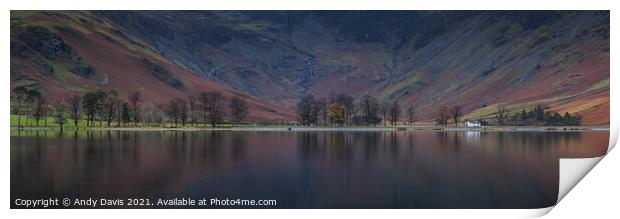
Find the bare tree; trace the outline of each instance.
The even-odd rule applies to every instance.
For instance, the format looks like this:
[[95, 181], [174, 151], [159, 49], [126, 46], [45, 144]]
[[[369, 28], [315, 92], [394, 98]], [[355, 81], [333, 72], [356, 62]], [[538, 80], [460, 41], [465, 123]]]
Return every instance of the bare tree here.
[[[142, 105], [142, 120], [143, 124], [151, 125], [155, 124], [154, 111], [155, 113], [156, 106], [152, 103], [147, 102]], [[117, 112], [115, 113], [118, 113], [118, 109]]]
[[240, 124], [244, 119], [247, 115], [249, 111], [248, 112], [248, 107], [246, 101], [238, 96], [234, 96], [231, 101], [230, 105], [231, 111], [231, 117], [234, 124]]
[[391, 123], [392, 126], [394, 126], [397, 122], [399, 119], [401, 111], [401, 109], [398, 101], [394, 101], [391, 105], [390, 103], [389, 112], [389, 119]]
[[305, 94], [300, 100], [297, 105], [297, 112], [299, 120], [301, 124], [306, 126], [309, 125], [314, 124], [317, 122], [319, 113], [319, 106], [318, 102], [312, 94]]
[[208, 91], [206, 101], [207, 99], [207, 118], [212, 127], [216, 127], [217, 125], [222, 123], [224, 118], [224, 98], [221, 92], [209, 92]]
[[60, 126], [60, 130], [63, 131], [63, 129], [64, 125], [67, 121], [65, 113], [66, 107], [66, 102], [61, 99], [57, 100], [54, 103], [55, 115], [54, 113], [55, 122]]
[[164, 124], [165, 113], [164, 112], [165, 106], [163, 105], [155, 105], [153, 109], [153, 114], [152, 119], [153, 123], [160, 125]]
[[360, 119], [359, 113], [362, 111], [362, 105], [363, 105], [361, 100], [357, 101], [356, 102], [358, 103], [354, 103], [354, 107], [352, 111], [351, 117], [351, 121], [355, 126], [359, 125]]
[[407, 121], [411, 127], [414, 122], [416, 118], [416, 109], [414, 105], [409, 105], [407, 109], [406, 110], [406, 117]]
[[445, 106], [440, 106], [438, 112], [438, 116], [437, 123], [440, 125], [447, 125], [449, 119], [451, 115], [450, 114], [447, 106], [443, 105]]
[[458, 126], [459, 120], [462, 115], [463, 115], [462, 108], [460, 105], [456, 105], [450, 109], [450, 113], [453, 119], [455, 126]]
[[48, 105], [46, 101], [46, 98], [42, 95], [36, 95], [33, 100], [34, 114], [33, 114], [36, 121], [36, 125], [38, 128], [40, 119], [45, 119], [48, 109], [47, 110]]
[[180, 118], [180, 98], [175, 98], [170, 100], [167, 108], [166, 111], [169, 118], [174, 125], [176, 127]]
[[189, 108], [186, 100], [181, 98], [177, 98], [177, 101], [179, 113], [178, 112], [180, 121], [181, 119], [182, 126], [185, 126], [188, 119], [189, 113]]
[[48, 127], [48, 119], [47, 119], [50, 115], [50, 113], [53, 118], [54, 114], [54, 108], [53, 104], [49, 103], [46, 103], [44, 109], [45, 109], [43, 114], [44, 122], [44, 127]]
[[382, 116], [383, 126], [386, 126], [387, 124], [389, 111], [390, 109], [390, 103], [386, 101], [385, 101], [381, 103], [380, 108]]
[[197, 100], [195, 96], [191, 95], [188, 99], [189, 115], [189, 123], [191, 124], [195, 124], [196, 122], [196, 116], [198, 109], [197, 104]]
[[201, 92], [198, 97], [198, 107], [200, 110], [201, 111], [200, 116], [202, 119], [204, 126], [206, 126], [208, 121], [207, 118], [209, 110], [209, 96], [207, 92]]
[[[323, 125], [326, 126], [328, 125], [329, 114], [328, 109], [328, 102], [327, 100], [323, 98], [316, 103], [318, 108], [319, 116], [323, 121]], [[317, 122], [318, 124], [318, 121]]]
[[[161, 109], [162, 107], [154, 104], [152, 103], [144, 103], [142, 107], [142, 121], [147, 124], [151, 125], [155, 124], [157, 125], [161, 125], [163, 121], [164, 114]], [[119, 105], [121, 109], [122, 112], [122, 104], [119, 104]], [[166, 111], [167, 114], [167, 108], [165, 111]]]
[[335, 96], [333, 102], [337, 104], [337, 108], [340, 109], [344, 109], [344, 118], [345, 122], [349, 122], [354, 113], [354, 109], [355, 107], [353, 102], [354, 102], [353, 98], [350, 96], [340, 93]]
[[[27, 122], [28, 126], [32, 126], [32, 123], [35, 118], [37, 113], [37, 102], [38, 102], [42, 95], [40, 91], [35, 89], [27, 89], [27, 98], [26, 96], [27, 110], [28, 114], [27, 115]], [[37, 118], [37, 122], [38, 124], [38, 120]]]
[[81, 114], [80, 115], [81, 109], [81, 105], [82, 99], [80, 95], [75, 94], [67, 98], [67, 102], [69, 106], [70, 114], [71, 112], [70, 117], [74, 122], [74, 125], [77, 129], [78, 125], [78, 122], [80, 118]]
[[122, 116], [123, 111], [123, 107], [124, 103], [126, 105], [125, 101], [120, 98], [119, 97], [118, 102], [119, 100], [118, 105], [116, 108], [116, 115], [117, 127], [120, 127], [122, 122], [123, 122], [123, 114]]
[[103, 112], [104, 104], [107, 93], [102, 90], [95, 90], [97, 91], [92, 91], [85, 93], [82, 99], [82, 105], [84, 109], [86, 115], [87, 121], [87, 125], [92, 126], [90, 125], [95, 125], [95, 119], [97, 119], [101, 116]]
[[26, 105], [27, 94], [28, 92], [27, 88], [26, 88], [22, 86], [18, 86], [13, 89], [14, 97], [15, 101], [13, 106], [13, 110], [16, 115], [17, 113], [18, 119], [17, 123], [18, 131], [21, 127], [21, 116], [23, 112]]
[[104, 107], [104, 111], [105, 117], [107, 124], [107, 126], [110, 126], [112, 121], [118, 113], [118, 108], [120, 107], [120, 103], [121, 101], [117, 92], [116, 91], [112, 91], [110, 92], [109, 92], [105, 99]]
[[380, 107], [377, 99], [369, 95], [366, 95], [362, 97], [361, 107], [360, 107], [363, 113], [366, 118], [366, 122], [369, 124], [377, 124], [378, 122], [378, 114]]
[[131, 93], [128, 98], [131, 105], [132, 114], [134, 123], [137, 126], [140, 121], [140, 116], [141, 110], [140, 112], [141, 95], [140, 91], [136, 91], [132, 93]]

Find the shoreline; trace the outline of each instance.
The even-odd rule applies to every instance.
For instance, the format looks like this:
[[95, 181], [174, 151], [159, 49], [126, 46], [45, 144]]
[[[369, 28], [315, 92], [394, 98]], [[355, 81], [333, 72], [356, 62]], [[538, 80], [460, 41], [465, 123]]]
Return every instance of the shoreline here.
[[[272, 127], [266, 126], [241, 126], [237, 127], [184, 127], [178, 128], [156, 127], [85, 127], [77, 129], [73, 128], [64, 128], [63, 131], [294, 131], [307, 131], [358, 132], [379, 131], [383, 132], [402, 131], [452, 131], [457, 132], [461, 131], [492, 132], [569, 132], [592, 131], [610, 131], [610, 127], [598, 126], [497, 126], [475, 127], [450, 127], [418, 126], [374, 127], [313, 127], [291, 126], [276, 126]], [[17, 127], [11, 126], [9, 131], [60, 131], [60, 127], [23, 127], [17, 130]]]

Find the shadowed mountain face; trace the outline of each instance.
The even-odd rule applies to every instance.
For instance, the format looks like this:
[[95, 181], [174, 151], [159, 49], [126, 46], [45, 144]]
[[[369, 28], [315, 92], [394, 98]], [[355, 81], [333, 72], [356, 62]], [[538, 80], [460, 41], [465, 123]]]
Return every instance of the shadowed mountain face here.
[[248, 102], [250, 110], [247, 122], [273, 122], [294, 120], [295, 116], [292, 110], [235, 90], [197, 75], [173, 59], [162, 55], [155, 47], [145, 40], [111, 21], [94, 13], [85, 11], [11, 11], [11, 87], [22, 86], [40, 89], [51, 101], [66, 97], [72, 93], [82, 93], [98, 89], [109, 91], [116, 90], [122, 98], [135, 91], [140, 91], [145, 103], [160, 105], [165, 104], [174, 97], [188, 98], [191, 94], [195, 96], [200, 92], [220, 91], [227, 100], [231, 100], [233, 95], [239, 95]]
[[[78, 33], [88, 32], [104, 40], [110, 38], [118, 44], [151, 54], [156, 61], [134, 61], [143, 68], [159, 69], [146, 64], [163, 62], [208, 82], [215, 81], [227, 88], [293, 109], [299, 96], [309, 91], [323, 98], [342, 92], [358, 98], [367, 93], [385, 101], [400, 100], [402, 105], [416, 104], [418, 111], [418, 119], [428, 121], [436, 116], [438, 107], [442, 105], [462, 105], [468, 118], [485, 117], [494, 112], [500, 104], [514, 110], [531, 107], [536, 104], [546, 104], [551, 110], [582, 114], [585, 124], [609, 124], [609, 11], [603, 11], [313, 11], [97, 11], [93, 12], [42, 12], [19, 16], [20, 22], [32, 24], [45, 22], [49, 31], [60, 34], [60, 38], [80, 38], [66, 27], [79, 23]], [[79, 59], [82, 55], [77, 45], [77, 58], [72, 58], [71, 51], [61, 51], [69, 69], [79, 68], [74, 75], [98, 80], [104, 70], [87, 60]], [[154, 72], [153, 78], [173, 90], [186, 89], [185, 81], [174, 71]], [[12, 49], [15, 39], [21, 39], [19, 33], [13, 31], [18, 16], [12, 12]], [[37, 65], [39, 72], [45, 72], [45, 65]], [[12, 51], [12, 82], [15, 70]]]

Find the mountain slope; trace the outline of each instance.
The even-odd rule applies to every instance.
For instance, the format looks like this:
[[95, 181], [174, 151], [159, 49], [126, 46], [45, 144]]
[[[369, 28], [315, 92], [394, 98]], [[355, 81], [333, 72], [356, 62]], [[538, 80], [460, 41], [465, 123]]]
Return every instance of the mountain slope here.
[[324, 97], [340, 92], [359, 97], [364, 94], [371, 94], [387, 101], [394, 100], [418, 105], [420, 119], [428, 121], [434, 118], [438, 107], [442, 105], [462, 105], [470, 118], [488, 117], [501, 104], [515, 111], [538, 104], [544, 104], [555, 110], [582, 114], [586, 124], [607, 124], [609, 115], [609, 11], [432, 11], [428, 12], [410, 11], [216, 11], [199, 12], [171, 11], [146, 12], [105, 11], [97, 13], [118, 23], [148, 41], [166, 56], [179, 61], [195, 73], [265, 99], [292, 107], [299, 96], [308, 91]]
[[22, 11], [11, 11], [11, 87], [22, 85], [42, 88], [49, 97], [54, 98], [64, 97], [73, 92], [80, 93], [95, 89], [116, 90], [123, 96], [137, 90], [141, 91], [145, 102], [152, 102], [156, 104], [163, 104], [173, 97], [187, 97], [202, 91], [221, 91], [229, 100], [234, 94], [242, 95], [250, 105], [249, 121], [278, 121], [295, 119], [292, 110], [266, 102], [249, 95], [240, 93], [234, 90], [200, 77], [171, 60], [161, 55], [151, 45], [137, 37], [133, 36], [126, 30], [105, 19], [90, 12], [73, 11], [67, 12], [58, 11], [50, 12]]
[[[104, 81], [106, 73], [113, 87], [146, 86], [138, 81], [150, 74], [148, 84], [159, 84], [164, 90], [150, 97], [181, 95], [183, 89], [190, 90], [203, 86], [207, 88], [224, 86], [280, 106], [277, 112], [288, 111], [287, 118], [294, 118], [290, 112], [300, 96], [309, 92], [325, 98], [337, 93], [344, 93], [358, 98], [367, 93], [385, 101], [399, 100], [402, 106], [412, 104], [418, 108], [418, 120], [433, 121], [440, 106], [462, 105], [467, 118], [487, 118], [501, 105], [515, 111], [543, 104], [556, 111], [581, 114], [588, 125], [609, 124], [609, 11], [96, 11], [89, 12], [36, 13], [24, 17], [31, 23], [62, 23], [87, 33], [87, 39], [97, 43], [93, 45], [82, 41], [69, 30], [47, 27], [59, 34], [86, 62], [73, 58], [70, 51], [65, 52], [67, 71], [76, 70], [72, 75], [85, 75], [91, 81]], [[149, 66], [150, 62], [163, 66], [173, 74], [151, 72], [158, 67]], [[87, 64], [93, 66], [98, 73], [90, 75]], [[36, 64], [42, 74], [46, 73], [44, 65]], [[25, 68], [12, 58], [12, 66]], [[32, 79], [19, 77], [15, 81], [28, 81]], [[129, 72], [124, 76], [113, 72]], [[12, 40], [14, 17], [12, 12]], [[34, 59], [25, 63], [39, 63]], [[51, 79], [50, 84], [61, 79]], [[105, 44], [107, 49], [98, 49]]]

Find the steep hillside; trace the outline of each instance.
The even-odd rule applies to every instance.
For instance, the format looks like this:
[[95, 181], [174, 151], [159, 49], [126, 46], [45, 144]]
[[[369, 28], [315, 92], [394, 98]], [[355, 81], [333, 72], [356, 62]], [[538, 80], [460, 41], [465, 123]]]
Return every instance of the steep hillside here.
[[[27, 83], [34, 81], [52, 90], [81, 90], [93, 87], [128, 89], [137, 86], [153, 86], [152, 99], [181, 95], [201, 88], [230, 90], [218, 84], [281, 106], [275, 111], [290, 113], [299, 97], [308, 91], [324, 98], [341, 92], [358, 98], [367, 93], [384, 101], [399, 100], [402, 105], [415, 104], [418, 109], [418, 120], [433, 121], [440, 105], [462, 105], [467, 118], [488, 118], [501, 104], [511, 110], [518, 110], [540, 104], [548, 105], [551, 110], [581, 114], [586, 125], [609, 124], [609, 11], [97, 11], [90, 12], [12, 12], [12, 46], [29, 45], [29, 36], [41, 29], [21, 31], [26, 26], [38, 25], [59, 36], [68, 48], [53, 44], [45, 51], [38, 51], [40, 58], [12, 53], [12, 81]], [[47, 42], [55, 42], [53, 35], [36, 33]]]
[[324, 97], [340, 92], [359, 97], [364, 94], [370, 94], [385, 100], [398, 100], [418, 106], [420, 120], [433, 120], [440, 105], [462, 105], [470, 118], [486, 117], [503, 104], [513, 111], [543, 103], [553, 110], [581, 113], [586, 124], [608, 124], [609, 113], [609, 11], [468, 11], [464, 12], [438, 11], [423, 12], [417, 11], [211, 11], [204, 12], [189, 11], [142, 11], [136, 12], [106, 11], [97, 13], [116, 22], [149, 42], [166, 57], [176, 60], [195, 73], [265, 99], [292, 107], [302, 93], [311, 92]]
[[82, 93], [93, 89], [116, 90], [123, 96], [137, 90], [141, 91], [145, 102], [152, 102], [156, 104], [162, 104], [174, 97], [186, 97], [202, 91], [221, 91], [228, 99], [237, 93], [245, 97], [250, 105], [249, 121], [277, 121], [294, 119], [293, 111], [277, 105], [268, 103], [246, 94], [241, 93], [217, 83], [198, 76], [173, 60], [161, 55], [153, 46], [121, 27], [106, 19], [90, 12], [72, 11], [68, 12], [58, 11], [43, 12], [31, 11], [11, 11], [11, 87], [22, 85], [42, 88], [50, 98], [58, 98], [66, 96], [70, 93]]

